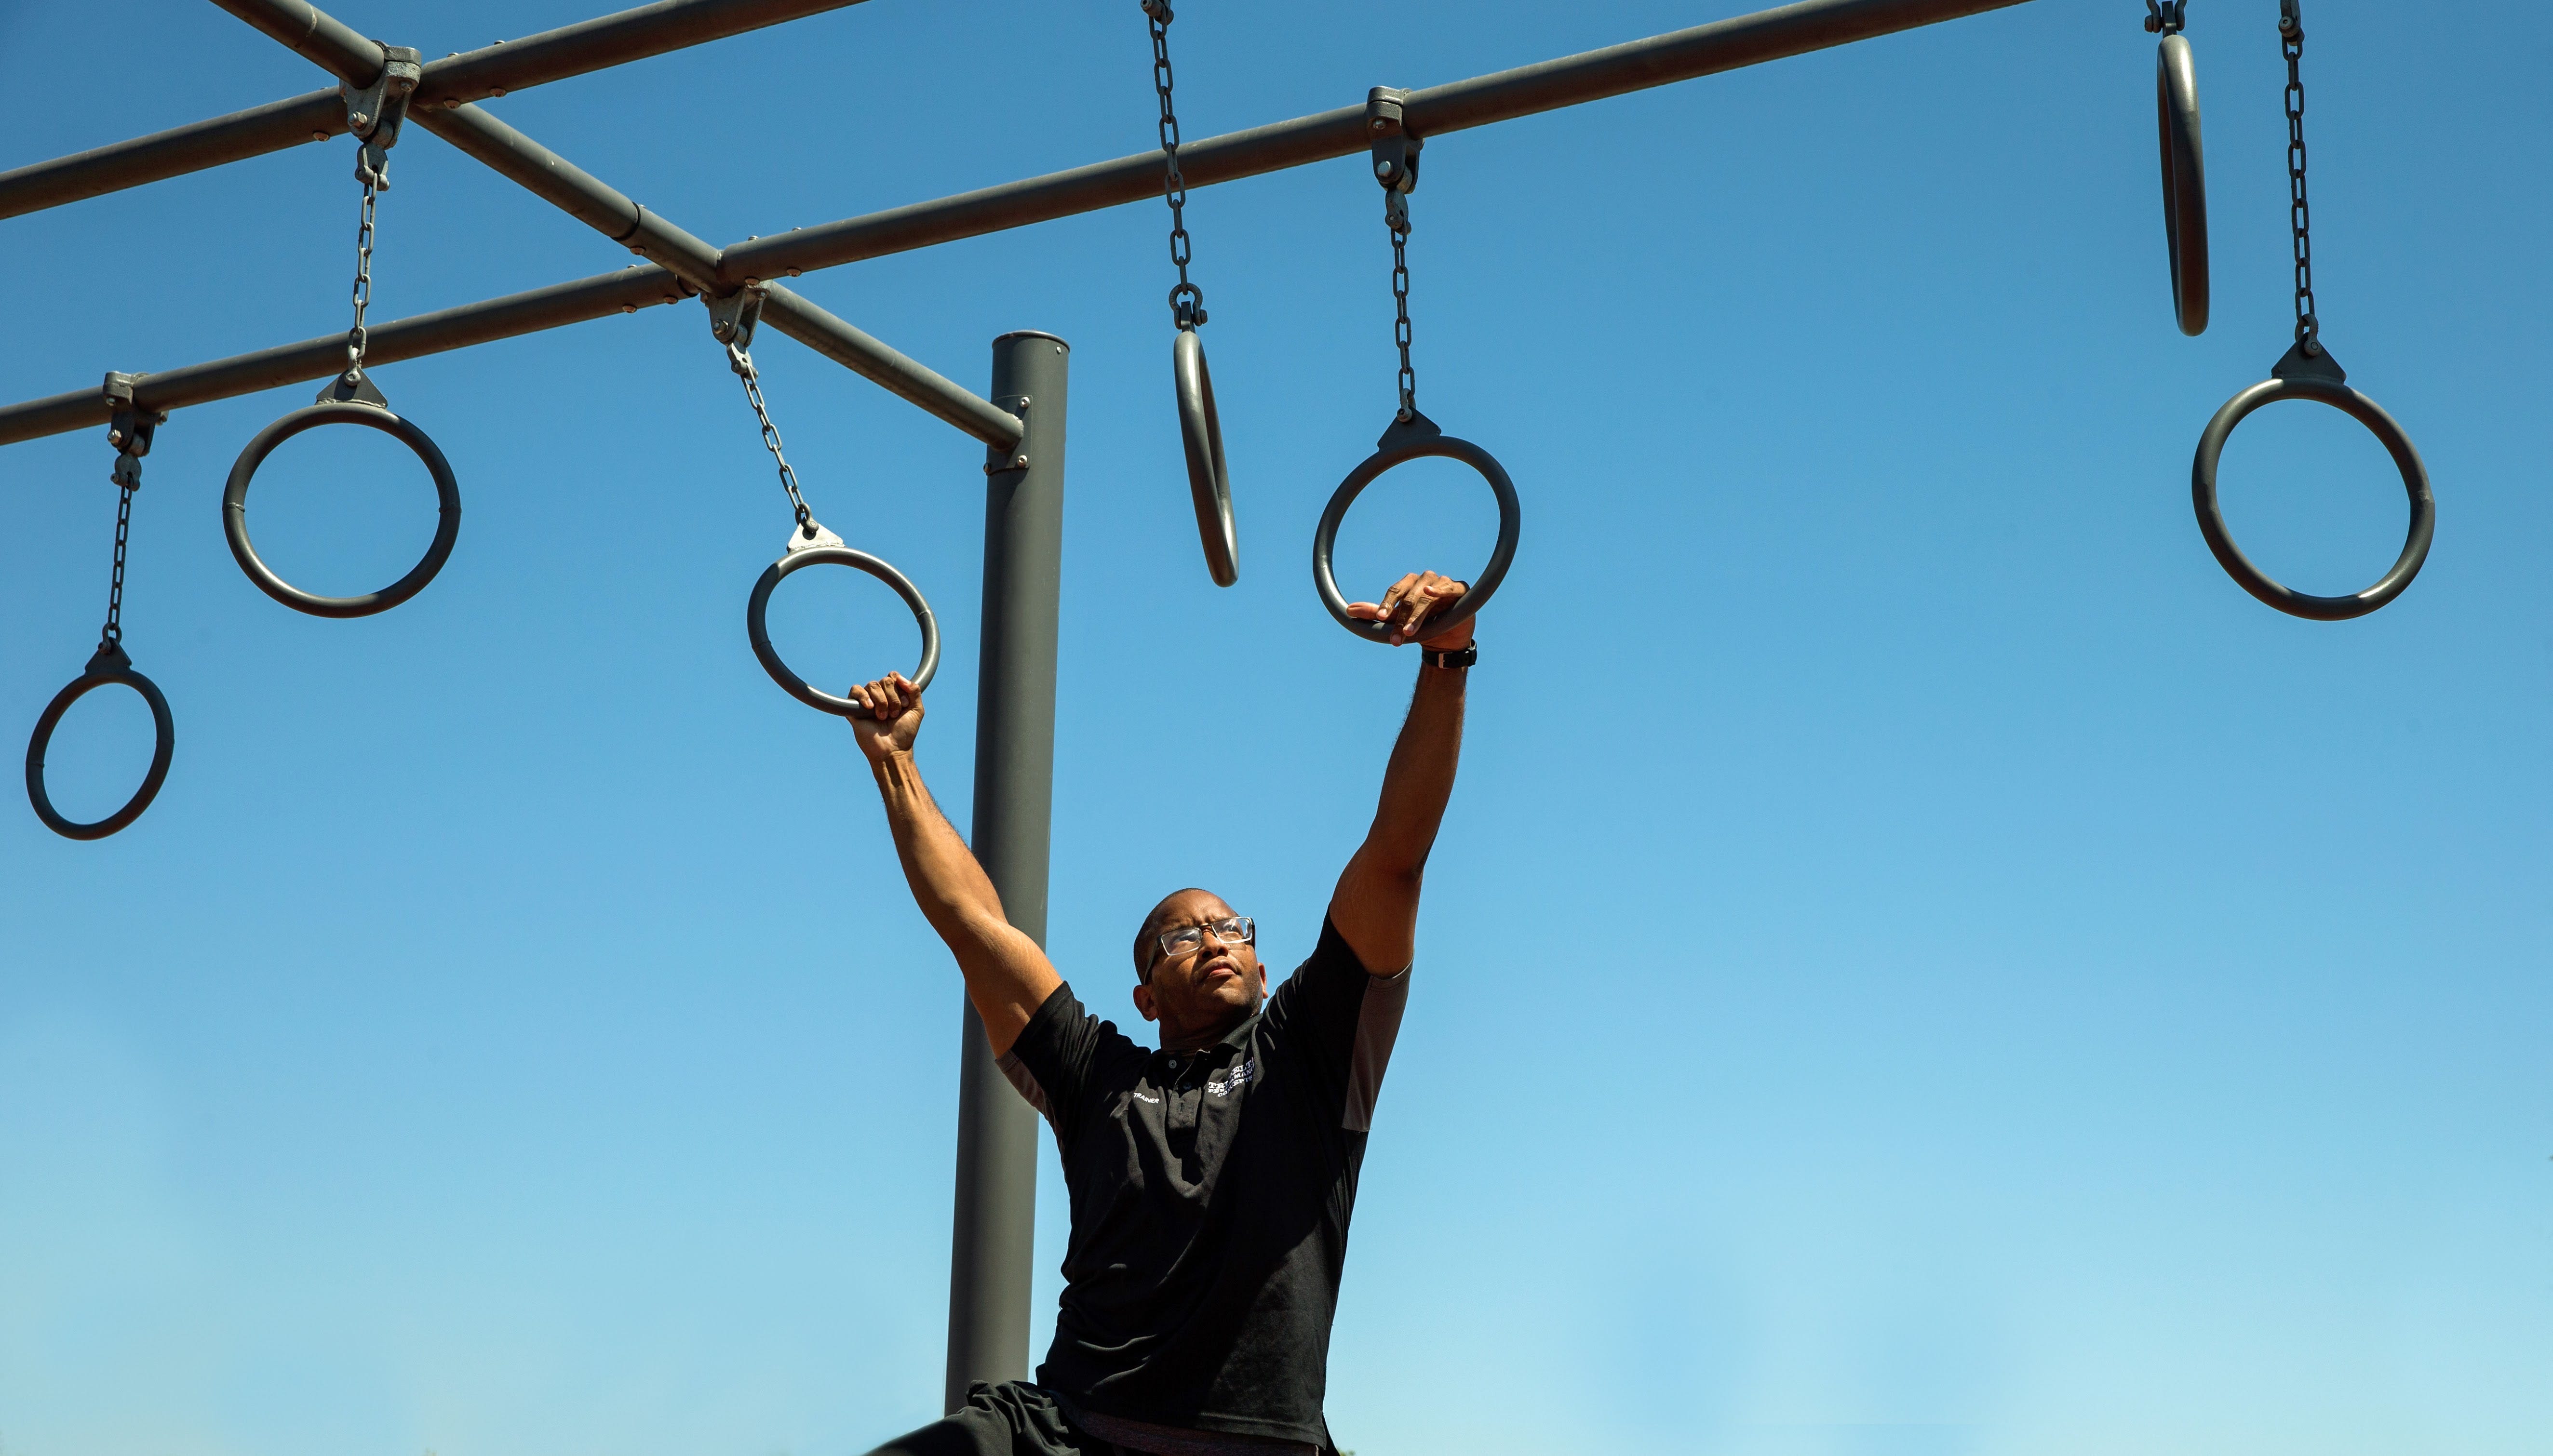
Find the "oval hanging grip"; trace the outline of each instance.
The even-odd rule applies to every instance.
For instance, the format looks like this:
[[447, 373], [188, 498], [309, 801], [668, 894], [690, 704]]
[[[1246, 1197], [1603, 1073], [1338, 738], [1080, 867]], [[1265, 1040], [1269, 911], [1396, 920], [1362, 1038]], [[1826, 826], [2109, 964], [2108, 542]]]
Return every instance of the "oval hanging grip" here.
[[765, 616], [772, 592], [789, 574], [814, 565], [846, 566], [869, 574], [895, 590], [915, 616], [923, 640], [921, 662], [910, 678], [917, 692], [927, 689], [938, 669], [941, 647], [936, 618], [923, 596], [901, 572], [881, 559], [844, 545], [838, 536], [811, 521], [806, 536], [793, 527], [790, 548], [764, 571], [752, 590], [747, 607], [747, 631], [754, 654], [773, 681], [794, 698], [823, 712], [846, 718], [871, 716], [867, 710], [851, 700], [817, 690], [787, 666], [769, 640]]
[[1182, 328], [1175, 332], [1173, 347], [1174, 389], [1193, 507], [1209, 575], [1218, 587], [1231, 587], [1238, 578], [1238, 546], [1225, 450], [1210, 373], [1201, 342], [1193, 329]]
[[[313, 616], [345, 619], [376, 615], [407, 602], [432, 581], [448, 560], [457, 539], [461, 510], [456, 478], [445, 456], [419, 427], [383, 406], [352, 399], [308, 405], [274, 421], [249, 442], [232, 469], [223, 498], [223, 529], [235, 559], [258, 589], [282, 605]], [[418, 564], [396, 582], [378, 592], [350, 597], [327, 597], [305, 592], [283, 581], [256, 554], [246, 523], [248, 493], [255, 473], [278, 445], [306, 430], [335, 422], [361, 425], [392, 435], [410, 448], [431, 474], [438, 498], [438, 525], [431, 542]]]
[[2194, 337], [2204, 332], [2209, 321], [2210, 289], [2206, 196], [2199, 109], [2192, 54], [2184, 35], [2165, 35], [2158, 50], [2157, 91], [2164, 211], [2176, 322], [2183, 334]]
[[[2424, 464], [2401, 426], [2371, 398], [2336, 379], [2312, 375], [2274, 378], [2244, 390], [2219, 409], [2204, 431], [2192, 467], [2192, 495], [2198, 522], [2212, 554], [2236, 583], [2261, 602], [2281, 612], [2313, 620], [2343, 620], [2367, 615], [2388, 604], [2410, 584], [2424, 563], [2434, 534], [2434, 500]], [[2324, 597], [2295, 592], [2273, 579], [2256, 567], [2232, 540], [2219, 507], [2217, 481], [2221, 453], [2234, 428], [2251, 412], [2272, 401], [2289, 398], [2310, 399], [2341, 410], [2365, 425], [2388, 451], [2401, 475], [2411, 510], [2406, 540], [2395, 563], [2373, 585], [2350, 596]]]
[[1348, 474], [1327, 504], [1316, 528], [1312, 564], [1314, 584], [1325, 608], [1340, 624], [1366, 640], [1389, 643], [1388, 624], [1352, 617], [1334, 579], [1332, 560], [1336, 532], [1347, 511], [1364, 489], [1388, 470], [1412, 460], [1429, 457], [1449, 458], [1470, 466], [1485, 478], [1496, 498], [1499, 512], [1498, 531], [1490, 559], [1450, 609], [1426, 621], [1432, 636], [1474, 616], [1498, 590], [1511, 563], [1520, 534], [1520, 505], [1507, 472], [1487, 451], [1470, 442], [1445, 435], [1426, 416], [1413, 410], [1407, 422], [1396, 422], [1380, 438], [1377, 451]]
[[[173, 753], [173, 721], [165, 697], [150, 679], [134, 670], [129, 657], [118, 644], [108, 643], [101, 646], [79, 677], [60, 690], [42, 713], [30, 740], [26, 758], [26, 786], [31, 805], [42, 823], [58, 835], [78, 840], [94, 840], [116, 834], [136, 821], [152, 803], [165, 782]], [[155, 752], [142, 784], [120, 809], [98, 821], [77, 824], [61, 815], [51, 802], [46, 782], [46, 758], [54, 732], [70, 706], [90, 692], [109, 685], [125, 685], [140, 695], [152, 711], [155, 727]]]

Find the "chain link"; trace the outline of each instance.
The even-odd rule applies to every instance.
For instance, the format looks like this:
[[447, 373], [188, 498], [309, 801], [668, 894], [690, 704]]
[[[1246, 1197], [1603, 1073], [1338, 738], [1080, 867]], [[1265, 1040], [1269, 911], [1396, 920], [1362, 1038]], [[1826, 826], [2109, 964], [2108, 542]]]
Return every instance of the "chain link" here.
[[812, 512], [804, 500], [794, 469], [785, 458], [781, 437], [771, 417], [758, 383], [758, 373], [746, 351], [730, 343], [728, 350], [731, 366], [742, 382], [748, 400], [758, 419], [764, 446], [775, 461], [780, 481], [792, 504], [796, 521], [803, 535], [813, 537]]
[[358, 240], [358, 266], [352, 291], [354, 322], [347, 338], [348, 374], [350, 382], [361, 375], [368, 342], [366, 319], [371, 289], [371, 267], [376, 235], [376, 202], [378, 186], [376, 177], [368, 173], [363, 177], [363, 192]]
[[1388, 225], [1392, 240], [1393, 264], [1391, 282], [1396, 311], [1394, 335], [1399, 357], [1397, 383], [1400, 403], [1395, 417], [1404, 424], [1415, 415], [1414, 372], [1411, 362], [1412, 327], [1408, 309], [1409, 275], [1405, 251], [1409, 229], [1405, 203], [1398, 193], [1391, 200], [1404, 202], [1388, 213]]
[[1159, 137], [1166, 156], [1165, 194], [1170, 213], [1169, 253], [1179, 278], [1168, 298], [1177, 329], [1192, 330], [1206, 322], [1202, 290], [1188, 279], [1192, 243], [1184, 224], [1185, 185], [1178, 159], [1181, 136], [1173, 102], [1173, 74], [1166, 45], [1167, 28], [1175, 16], [1166, 0], [1144, 0], [1143, 9], [1148, 19], [1154, 57], [1154, 77], [1161, 110]]
[[2287, 72], [2284, 102], [2289, 135], [2287, 160], [2291, 188], [2291, 225], [2294, 243], [2295, 336], [2298, 347], [2307, 356], [2319, 355], [2318, 322], [2312, 285], [2309, 207], [2307, 193], [2307, 153], [2303, 130], [2304, 92], [2300, 72], [2303, 33], [2298, 0], [2281, 0], [2279, 30]]
[[138, 475], [133, 485], [118, 481], [119, 495], [114, 543], [109, 607], [100, 641], [101, 649], [121, 645], [120, 616], [125, 583], [130, 516], [135, 490], [138, 485]]

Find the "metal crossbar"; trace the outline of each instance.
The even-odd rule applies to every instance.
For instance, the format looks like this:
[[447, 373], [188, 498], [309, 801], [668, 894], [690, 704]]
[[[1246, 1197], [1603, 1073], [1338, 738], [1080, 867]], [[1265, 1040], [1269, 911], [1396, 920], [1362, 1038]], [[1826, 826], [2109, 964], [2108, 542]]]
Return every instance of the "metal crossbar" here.
[[[414, 116], [433, 112], [855, 4], [860, 0], [661, 0], [645, 6], [427, 62], [410, 106]], [[333, 87], [75, 155], [0, 172], [0, 218], [19, 215], [346, 134], [345, 107]], [[358, 81], [367, 84], [380, 72], [377, 49], [370, 73]], [[317, 59], [302, 44], [287, 42], [307, 56]]]
[[[1158, 150], [711, 250], [467, 102], [470, 94], [502, 94], [493, 76], [527, 84], [613, 63], [589, 57], [608, 43], [634, 56], [695, 43], [664, 38], [680, 25], [708, 39], [832, 8], [851, 0], [671, 0], [661, 4], [428, 64], [409, 118], [529, 187], [584, 221], [640, 249], [650, 264], [375, 326], [367, 356], [377, 364], [415, 358], [827, 268], [1157, 197], [1162, 164]], [[1413, 134], [1437, 136], [2013, 6], [2029, 0], [1807, 0], [1803, 2], [1408, 93], [1404, 111]], [[1017, 441], [1016, 420], [840, 320], [774, 286], [773, 325], [992, 445]], [[1192, 189], [1359, 153], [1367, 148], [1362, 104], [1181, 144], [1180, 170]], [[342, 358], [342, 338], [329, 336], [137, 378], [136, 399], [163, 411], [329, 376]], [[277, 110], [274, 106], [0, 175], [0, 217], [56, 201], [20, 202], [45, 187], [68, 201], [231, 159], [137, 167], [125, 154]], [[95, 388], [0, 407], [0, 445], [103, 423], [110, 409]], [[341, 25], [327, 33], [313, 20], [287, 45], [378, 75], [380, 50]], [[221, 0], [235, 11], [316, 12], [287, 0]], [[538, 63], [504, 72], [495, 57], [519, 46], [539, 53]], [[325, 98], [336, 132], [344, 131], [343, 104], [331, 91], [277, 105], [299, 106]]]

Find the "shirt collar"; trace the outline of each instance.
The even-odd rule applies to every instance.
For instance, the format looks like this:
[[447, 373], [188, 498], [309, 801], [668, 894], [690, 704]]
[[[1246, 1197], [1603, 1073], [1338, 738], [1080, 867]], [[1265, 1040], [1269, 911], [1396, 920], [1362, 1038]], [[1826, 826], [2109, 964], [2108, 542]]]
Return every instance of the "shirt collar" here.
[[1244, 1050], [1264, 1014], [1264, 1009], [1249, 1016], [1216, 1041], [1194, 1049], [1181, 1051], [1159, 1049], [1154, 1055], [1154, 1060], [1161, 1061], [1172, 1058], [1201, 1060], [1216, 1055], [1219, 1050]]

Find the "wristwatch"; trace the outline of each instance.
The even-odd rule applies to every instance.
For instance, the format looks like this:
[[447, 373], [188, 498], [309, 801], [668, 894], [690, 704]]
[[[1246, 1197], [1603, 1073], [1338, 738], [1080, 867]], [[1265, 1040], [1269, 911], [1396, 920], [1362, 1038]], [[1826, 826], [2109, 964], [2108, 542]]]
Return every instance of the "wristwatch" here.
[[1468, 669], [1476, 663], [1478, 657], [1477, 644], [1469, 644], [1459, 650], [1427, 650], [1422, 652], [1423, 662], [1430, 667], [1444, 669]]

